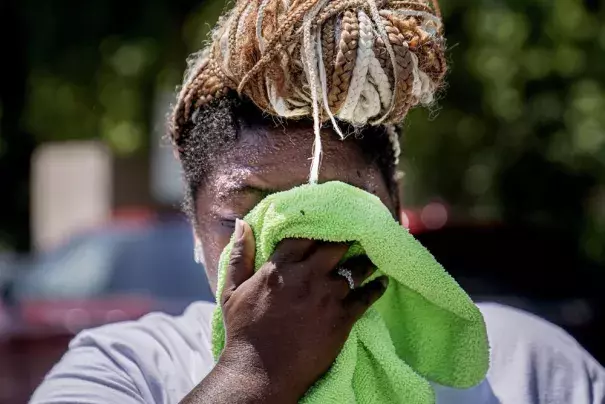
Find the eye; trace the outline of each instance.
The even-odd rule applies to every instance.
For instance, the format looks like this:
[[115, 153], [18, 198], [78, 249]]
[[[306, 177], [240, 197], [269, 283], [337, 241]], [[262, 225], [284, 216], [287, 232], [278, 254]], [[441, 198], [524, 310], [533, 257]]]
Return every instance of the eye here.
[[221, 227], [226, 228], [232, 230], [236, 229], [235, 228], [236, 219], [221, 218], [219, 222], [221, 226]]

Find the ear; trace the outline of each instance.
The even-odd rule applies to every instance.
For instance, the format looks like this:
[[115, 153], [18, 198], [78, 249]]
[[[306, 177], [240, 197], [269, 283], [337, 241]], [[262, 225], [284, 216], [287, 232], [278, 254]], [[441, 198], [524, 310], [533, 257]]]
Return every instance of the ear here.
[[205, 262], [202, 245], [201, 241], [197, 234], [197, 233], [194, 229], [193, 232], [193, 238], [194, 242], [193, 257], [195, 262], [204, 266]]

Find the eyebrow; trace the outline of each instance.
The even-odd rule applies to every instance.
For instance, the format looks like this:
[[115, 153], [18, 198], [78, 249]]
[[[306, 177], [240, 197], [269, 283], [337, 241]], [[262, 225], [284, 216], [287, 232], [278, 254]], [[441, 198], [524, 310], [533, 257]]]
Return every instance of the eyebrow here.
[[231, 190], [232, 192], [243, 193], [249, 193], [270, 194], [278, 192], [280, 192], [278, 190], [261, 187], [257, 186], [253, 186], [248, 184], [242, 184], [241, 186], [237, 186], [232, 188]]
[[278, 190], [257, 184], [253, 185], [248, 182], [249, 178], [245, 179], [235, 178], [228, 176], [221, 178], [224, 182], [217, 191], [221, 194], [243, 194], [247, 193], [262, 194], [269, 194], [279, 192]]

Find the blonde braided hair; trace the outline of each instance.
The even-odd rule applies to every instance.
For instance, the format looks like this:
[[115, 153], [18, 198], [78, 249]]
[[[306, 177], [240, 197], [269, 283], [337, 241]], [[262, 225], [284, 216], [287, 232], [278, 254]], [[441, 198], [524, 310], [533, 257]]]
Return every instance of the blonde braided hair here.
[[214, 32], [210, 46], [192, 57], [189, 62], [190, 66], [173, 112], [171, 122], [171, 136], [177, 147], [193, 124], [192, 118], [196, 110], [234, 90], [251, 100], [264, 112], [282, 118], [312, 118], [314, 122], [315, 143], [310, 178], [310, 182], [317, 182], [321, 156], [320, 126], [329, 119], [335, 131], [344, 139], [338, 120], [359, 127], [367, 125], [385, 125], [397, 160], [399, 154], [399, 141], [394, 125], [402, 122], [410, 108], [431, 103], [443, 80], [447, 68], [444, 53], [445, 46], [440, 11], [436, 0], [238, 0], [232, 11], [220, 20]]

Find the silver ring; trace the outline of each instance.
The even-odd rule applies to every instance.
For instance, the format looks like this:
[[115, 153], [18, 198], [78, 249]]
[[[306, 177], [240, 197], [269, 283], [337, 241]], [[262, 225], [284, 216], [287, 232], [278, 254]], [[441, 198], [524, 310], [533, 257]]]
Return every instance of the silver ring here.
[[339, 267], [337, 272], [340, 276], [344, 277], [347, 281], [350, 289], [352, 290], [355, 288], [355, 284], [353, 279], [351, 270], [348, 269], [343, 267]]

